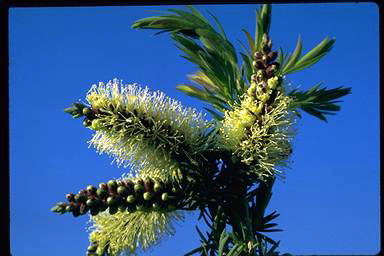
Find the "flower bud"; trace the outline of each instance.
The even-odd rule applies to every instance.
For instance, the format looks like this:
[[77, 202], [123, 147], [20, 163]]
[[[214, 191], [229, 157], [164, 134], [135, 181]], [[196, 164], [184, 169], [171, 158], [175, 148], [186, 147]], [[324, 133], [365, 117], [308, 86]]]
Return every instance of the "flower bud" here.
[[65, 209], [66, 212], [70, 212], [73, 211], [74, 207], [72, 204], [70, 204], [66, 206]]
[[168, 194], [169, 193], [166, 192], [162, 193], [161, 198], [163, 201], [167, 201], [169, 198]]
[[95, 198], [91, 198], [86, 201], [86, 205], [92, 209], [93, 207], [94, 209], [97, 204], [97, 202]]
[[66, 197], [69, 202], [73, 202], [74, 200], [75, 195], [72, 193], [70, 193], [66, 195]]
[[271, 51], [273, 52], [268, 53], [267, 58], [268, 56], [267, 61], [270, 62], [275, 60], [278, 54], [276, 51]]
[[90, 108], [84, 107], [82, 110], [83, 115], [88, 116], [92, 113], [92, 110]]
[[97, 191], [96, 187], [93, 186], [93, 185], [89, 185], [87, 186], [87, 190], [91, 195], [95, 195], [96, 193], [96, 189]]
[[137, 198], [133, 195], [129, 195], [126, 200], [128, 203], [134, 203], [136, 199]]
[[128, 189], [124, 186], [119, 186], [117, 189], [117, 193], [122, 196], [126, 196], [128, 193]]
[[98, 130], [102, 128], [103, 126], [102, 120], [98, 119], [94, 119], [92, 122], [91, 127], [91, 129], [96, 130]]
[[253, 66], [257, 69], [264, 69], [266, 68], [264, 64], [261, 60], [255, 60], [257, 61], [253, 61], [252, 65], [253, 63]]
[[76, 202], [84, 203], [87, 199], [87, 197], [84, 193], [80, 193], [79, 191], [79, 193], [75, 195], [74, 200], [75, 198]]
[[156, 181], [155, 180], [153, 187], [154, 192], [156, 192], [160, 191], [161, 187], [162, 187], [160, 182]]
[[90, 127], [92, 125], [92, 121], [90, 119], [86, 118], [85, 118], [83, 122], [83, 126], [88, 127]]
[[98, 197], [102, 198], [103, 199], [107, 197], [108, 195], [108, 194], [107, 190], [97, 189], [96, 193]]
[[144, 190], [144, 186], [140, 184], [135, 184], [134, 187], [134, 191], [136, 192], [140, 192]]
[[115, 196], [109, 196], [107, 199], [107, 205], [111, 207], [111, 206], [115, 206], [117, 203], [117, 197]]
[[108, 188], [107, 183], [106, 185], [103, 181], [102, 183], [99, 184], [99, 188], [103, 190], [106, 190], [107, 192]]
[[111, 190], [115, 191], [113, 190], [116, 190], [117, 186], [117, 182], [114, 180], [109, 180], [108, 182], [108, 186]]
[[87, 250], [88, 252], [92, 252], [92, 253], [96, 252], [98, 246], [96, 245], [98, 244], [93, 244], [89, 246], [88, 246]]
[[151, 192], [145, 192], [143, 195], [144, 200], [148, 201], [149, 200], [153, 197], [152, 196]]
[[261, 52], [255, 52], [254, 56], [256, 60], [257, 59], [261, 59], [263, 55]]

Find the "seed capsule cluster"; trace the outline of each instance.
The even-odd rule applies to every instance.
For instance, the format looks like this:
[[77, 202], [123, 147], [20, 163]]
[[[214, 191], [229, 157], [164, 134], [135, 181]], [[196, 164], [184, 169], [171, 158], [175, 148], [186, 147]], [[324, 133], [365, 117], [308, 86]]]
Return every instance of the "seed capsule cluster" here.
[[272, 42], [265, 33], [262, 42], [261, 47], [261, 51], [255, 52], [253, 64], [254, 68], [254, 72], [251, 78], [251, 85], [247, 91], [247, 93], [252, 99], [256, 104], [253, 108], [248, 108], [250, 112], [256, 116], [264, 114], [266, 110], [267, 111], [271, 110], [271, 106], [276, 98], [278, 93], [277, 87], [281, 82], [281, 78], [275, 75], [275, 74], [279, 67], [279, 63], [274, 61], [277, 57], [278, 53], [275, 51], [271, 51]]
[[74, 217], [86, 214], [89, 211], [92, 216], [96, 215], [101, 212], [108, 210], [110, 214], [115, 214], [118, 210], [122, 211], [153, 210], [170, 210], [175, 208], [181, 193], [180, 187], [176, 184], [166, 184], [160, 181], [148, 178], [142, 179], [111, 180], [106, 183], [100, 183], [98, 188], [90, 184], [86, 189], [81, 190], [76, 194], [71, 193], [66, 196], [68, 202], [58, 202], [51, 210], [54, 212], [62, 214], [71, 212]]
[[256, 72], [252, 75], [251, 80], [256, 83], [265, 82], [270, 78], [274, 76], [276, 71], [279, 67], [279, 63], [274, 61], [277, 57], [278, 53], [275, 51], [271, 51], [272, 46], [272, 42], [265, 33], [262, 40], [262, 47], [261, 51], [255, 52], [254, 57], [253, 65]]

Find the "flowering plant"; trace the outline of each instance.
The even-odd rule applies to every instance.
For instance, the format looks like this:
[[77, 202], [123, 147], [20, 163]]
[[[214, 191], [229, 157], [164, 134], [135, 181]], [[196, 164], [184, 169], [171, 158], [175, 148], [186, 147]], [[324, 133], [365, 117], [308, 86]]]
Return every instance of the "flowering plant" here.
[[111, 156], [116, 164], [130, 170], [119, 179], [99, 184], [98, 188], [91, 184], [77, 193], [66, 194], [67, 202], [59, 202], [51, 210], [57, 213], [71, 213], [76, 217], [90, 212], [92, 224], [87, 255], [117, 255], [123, 252], [129, 255], [136, 253], [138, 248], [145, 249], [159, 242], [162, 236], [173, 233], [172, 221], [183, 219], [183, 212], [198, 210], [210, 230], [206, 236], [197, 228], [202, 243], [200, 247], [190, 251], [185, 255], [278, 255], [277, 249], [279, 242], [275, 241], [266, 233], [280, 231], [273, 222], [279, 214], [265, 212], [270, 199], [273, 185], [277, 177], [284, 177], [284, 169], [293, 150], [291, 144], [296, 132], [295, 124], [301, 116], [301, 110], [326, 122], [326, 116], [339, 111], [338, 99], [350, 93], [350, 88], [339, 87], [331, 89], [317, 85], [306, 91], [288, 88], [285, 76], [312, 66], [330, 51], [336, 40], [327, 38], [310, 51], [302, 56], [302, 44], [300, 36], [293, 52], [287, 56], [281, 49], [274, 52], [269, 34], [271, 15], [271, 6], [266, 4], [257, 12], [255, 39], [244, 29], [248, 44], [240, 54], [243, 62], [239, 65], [236, 51], [216, 17], [212, 16], [218, 28], [218, 32], [198, 10], [189, 6], [189, 11], [170, 9], [168, 15], [149, 17], [136, 21], [132, 27], [136, 29], [156, 29], [168, 33], [183, 53], [185, 58], [198, 66], [199, 70], [188, 78], [197, 85], [177, 85], [179, 90], [211, 105], [206, 110], [214, 117], [212, 121], [207, 120], [205, 115], [194, 109], [185, 107], [179, 102], [158, 91], [153, 92], [136, 84], [124, 84], [117, 79], [93, 86], [86, 96], [87, 103], [76, 102], [64, 110], [75, 118], [84, 117], [83, 125], [95, 132], [89, 144], [100, 153], [105, 153]]

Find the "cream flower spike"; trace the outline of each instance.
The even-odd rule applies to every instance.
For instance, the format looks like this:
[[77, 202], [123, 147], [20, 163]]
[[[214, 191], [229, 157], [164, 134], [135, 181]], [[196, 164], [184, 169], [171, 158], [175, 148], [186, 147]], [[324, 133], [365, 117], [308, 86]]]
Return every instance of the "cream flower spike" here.
[[91, 123], [90, 128], [97, 131], [88, 144], [95, 147], [99, 153], [106, 153], [114, 158], [116, 163], [125, 167], [131, 166], [137, 169], [144, 163], [156, 163], [156, 167], [163, 169], [169, 169], [173, 173], [176, 162], [173, 158], [176, 156], [191, 160], [202, 151], [212, 145], [207, 145], [204, 135], [212, 124], [206, 120], [204, 115], [191, 108], [183, 107], [179, 101], [170, 98], [160, 91], [150, 92], [147, 87], [143, 88], [136, 84], [124, 84], [120, 81], [115, 79], [106, 84], [100, 82], [98, 86], [94, 85], [88, 93], [86, 99], [92, 107], [96, 117]]
[[[264, 102], [255, 98], [254, 94], [260, 88], [253, 84], [248, 91], [243, 97], [239, 105], [233, 106], [232, 110], [225, 112], [221, 130], [223, 141], [223, 146], [233, 151], [235, 155], [239, 156], [244, 163], [250, 166], [250, 168], [260, 179], [277, 174], [281, 176], [282, 172], [279, 168], [287, 165], [286, 161], [291, 153], [291, 142], [295, 134], [294, 128], [295, 120], [295, 116], [289, 109], [289, 105], [291, 98], [278, 91], [275, 97], [273, 105], [267, 110]], [[276, 78], [272, 77], [267, 82], [268, 85], [266, 94], [259, 94], [259, 98], [268, 93], [268, 86], [272, 90], [276, 88]]]
[[173, 226], [173, 222], [183, 220], [184, 218], [181, 211], [139, 211], [131, 213], [124, 211], [112, 215], [105, 213], [100, 214], [91, 218], [92, 227], [91, 228], [90, 241], [98, 244], [97, 253], [100, 254], [106, 250], [108, 251], [109, 255], [116, 256], [123, 252], [127, 255], [136, 255], [136, 253], [139, 248], [145, 251], [151, 246], [156, 244], [165, 236], [174, 234], [175, 230]]

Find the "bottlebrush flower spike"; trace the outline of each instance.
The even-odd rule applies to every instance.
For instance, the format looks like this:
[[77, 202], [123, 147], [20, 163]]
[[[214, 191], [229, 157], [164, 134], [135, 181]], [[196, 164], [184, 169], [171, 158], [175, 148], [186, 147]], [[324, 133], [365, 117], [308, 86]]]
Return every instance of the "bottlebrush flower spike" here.
[[172, 223], [175, 221], [183, 220], [183, 214], [179, 211], [149, 211], [139, 211], [131, 213], [127, 212], [118, 212], [113, 215], [106, 213], [102, 213], [96, 216], [91, 217], [91, 229], [90, 239], [91, 243], [99, 245], [96, 252], [102, 252], [107, 251], [109, 255], [119, 255], [119, 253], [124, 252], [124, 255], [136, 255], [135, 253], [139, 247], [144, 250], [148, 249], [152, 245], [158, 243], [161, 238], [167, 235], [173, 235], [175, 231]]
[[180, 102], [167, 97], [164, 93], [158, 91], [152, 92], [135, 84], [123, 85], [119, 80], [115, 79], [106, 84], [100, 82], [98, 86], [94, 85], [87, 95], [86, 99], [92, 107], [83, 124], [96, 131], [89, 143], [96, 148], [99, 153], [106, 153], [113, 156], [118, 165], [136, 167], [133, 169], [138, 169], [144, 164], [151, 168], [165, 169], [169, 171], [163, 174], [165, 179], [173, 179], [179, 162], [193, 162], [197, 155], [208, 147], [213, 146], [207, 144], [204, 135], [212, 124], [206, 120], [202, 114], [191, 108], [184, 108]]
[[283, 81], [282, 77], [274, 76], [274, 72], [277, 68], [278, 63], [272, 62], [277, 56], [277, 52], [272, 52], [271, 49], [272, 42], [267, 36], [263, 36], [262, 51], [254, 53], [254, 73], [251, 78], [252, 82], [246, 93], [243, 96], [240, 104], [233, 106], [231, 110], [225, 112], [221, 130], [224, 146], [232, 151], [241, 158], [241, 161], [248, 165], [250, 169], [261, 179], [281, 173], [277, 166], [285, 166], [287, 158], [292, 152], [290, 143], [295, 133], [293, 127], [295, 120], [295, 116], [289, 108], [292, 99], [284, 94]]

